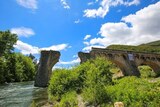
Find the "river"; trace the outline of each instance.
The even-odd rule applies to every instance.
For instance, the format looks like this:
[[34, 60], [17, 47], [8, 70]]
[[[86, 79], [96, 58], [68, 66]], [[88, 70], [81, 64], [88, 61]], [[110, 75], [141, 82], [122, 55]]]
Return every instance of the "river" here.
[[0, 107], [30, 107], [32, 103], [33, 102], [40, 106], [44, 104], [47, 100], [48, 99], [47, 96], [48, 98], [47, 92], [47, 88], [38, 88], [33, 86], [34, 82], [32, 81], [28, 82], [24, 82], [14, 83], [4, 84], [6, 85], [0, 85]]

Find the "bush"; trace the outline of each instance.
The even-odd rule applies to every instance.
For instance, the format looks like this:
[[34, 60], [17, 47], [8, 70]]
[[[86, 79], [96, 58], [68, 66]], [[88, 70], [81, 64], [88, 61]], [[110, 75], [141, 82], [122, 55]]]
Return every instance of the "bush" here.
[[77, 79], [77, 75], [76, 73], [71, 71], [72, 70], [62, 69], [58, 69], [54, 71], [50, 81], [49, 88], [48, 86], [49, 98], [52, 100], [60, 100], [62, 97], [62, 95], [68, 92], [76, 89], [75, 84], [78, 84], [76, 83]]
[[152, 69], [151, 67], [147, 66], [140, 66], [138, 67], [142, 78], [149, 78], [157, 76], [156, 75], [156, 74]]
[[155, 105], [156, 107], [160, 106], [159, 101], [160, 103], [160, 89], [157, 88], [158, 87], [160, 88], [160, 82], [152, 83], [151, 83], [147, 80], [135, 77], [126, 77], [115, 81], [115, 85], [111, 86], [107, 86], [106, 89], [107, 92], [112, 100], [113, 104], [115, 102], [122, 102], [127, 106], [132, 106], [149, 107]]
[[86, 101], [87, 105], [91, 105], [96, 107], [96, 106], [106, 103], [110, 101], [110, 99], [108, 95], [105, 90], [105, 87], [103, 85], [99, 84], [95, 84], [95, 85], [90, 86], [83, 89], [82, 98], [83, 96], [84, 101]]
[[[112, 83], [112, 73], [111, 73], [109, 68], [113, 65], [112, 64], [103, 58], [98, 58], [95, 60], [91, 60], [76, 67], [71, 69], [72, 70], [62, 69], [58, 69], [54, 71], [50, 81], [50, 84], [48, 88], [49, 98], [54, 101], [60, 101], [63, 99], [63, 95], [67, 93], [67, 92], [74, 91], [78, 93], [76, 94], [81, 94], [81, 91], [86, 101], [92, 104], [93, 104], [95, 100], [97, 102], [94, 104], [104, 103], [108, 97], [105, 93], [105, 85], [113, 84]], [[88, 95], [92, 95], [92, 98], [89, 99]]]
[[77, 95], [75, 91], [70, 91], [72, 92], [68, 92], [64, 94], [60, 102], [60, 107], [78, 107], [78, 104]]

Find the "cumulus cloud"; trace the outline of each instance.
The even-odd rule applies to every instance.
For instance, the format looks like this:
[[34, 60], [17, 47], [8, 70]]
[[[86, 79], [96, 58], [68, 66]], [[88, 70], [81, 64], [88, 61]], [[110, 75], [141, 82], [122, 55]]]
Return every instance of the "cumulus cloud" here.
[[64, 62], [66, 61], [61, 61], [57, 64], [66, 65], [71, 65], [75, 64], [80, 63], [80, 59], [78, 57], [77, 59], [73, 59], [75, 60]]
[[66, 49], [68, 47], [69, 49], [68, 44], [60, 44], [58, 45], [54, 45], [49, 47], [41, 48], [41, 50], [51, 50], [60, 51]]
[[89, 50], [90, 48], [88, 47], [91, 47], [95, 45], [103, 46], [105, 47], [112, 44], [117, 44], [134, 45], [138, 45], [140, 44], [158, 40], [160, 39], [160, 29], [159, 31], [160, 25], [160, 6], [160, 2], [156, 2], [158, 3], [150, 5], [149, 6], [142, 9], [138, 11], [134, 14], [131, 14], [122, 18], [121, 21], [122, 22], [114, 23], [106, 23], [101, 26], [99, 33], [101, 37], [91, 39], [89, 42], [89, 45], [82, 50]]
[[39, 48], [28, 44], [23, 42], [19, 40], [18, 40], [15, 46], [14, 47], [19, 50], [21, 50], [19, 51], [23, 54], [30, 54], [30, 53], [34, 54], [38, 54], [40, 50]]
[[101, 4], [100, 2], [100, 7], [97, 9], [88, 9], [84, 10], [84, 17], [94, 18], [99, 17], [104, 18], [109, 11], [110, 6], [111, 7], [114, 7], [120, 5], [130, 6], [133, 5], [138, 5], [140, 2], [140, 0], [124, 1], [126, 0], [102, 0]]
[[67, 3], [66, 0], [62, 0], [60, 1], [64, 9], [65, 8], [66, 9], [70, 9], [70, 7]]
[[64, 44], [54, 45], [49, 47], [41, 48], [34, 46], [31, 45], [23, 42], [19, 40], [18, 40], [16, 44], [17, 45], [14, 45], [15, 48], [19, 50], [20, 50], [21, 53], [26, 55], [27, 54], [31, 54], [29, 53], [34, 54], [40, 54], [38, 53], [42, 50], [50, 50], [59, 51], [64, 50], [68, 48], [69, 48], [68, 44]]
[[38, 8], [37, 4], [38, 6], [38, 4], [37, 0], [16, 0], [18, 4], [26, 8], [28, 8], [34, 10]]
[[83, 42], [84, 45], [90, 45], [90, 43], [88, 42]]
[[86, 40], [90, 38], [92, 36], [90, 35], [86, 35], [84, 38], [84, 40]]
[[11, 33], [16, 34], [20, 37], [22, 36], [27, 37], [29, 37], [36, 34], [35, 33], [31, 28], [20, 27], [18, 28], [13, 28], [11, 29]]

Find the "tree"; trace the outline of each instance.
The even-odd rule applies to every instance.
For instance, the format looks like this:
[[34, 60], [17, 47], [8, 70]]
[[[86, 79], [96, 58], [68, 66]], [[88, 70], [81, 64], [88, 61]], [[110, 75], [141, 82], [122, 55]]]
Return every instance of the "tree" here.
[[0, 57], [5, 54], [11, 53], [13, 51], [14, 47], [13, 47], [16, 43], [18, 39], [17, 35], [15, 34], [13, 34], [9, 31], [0, 31]]
[[34, 79], [35, 73], [35, 67], [33, 63], [31, 58], [27, 56], [22, 55], [24, 54], [17, 53], [13, 53], [11, 54], [10, 54], [6, 61], [6, 70], [5, 74], [6, 82], [14, 82], [29, 81]]

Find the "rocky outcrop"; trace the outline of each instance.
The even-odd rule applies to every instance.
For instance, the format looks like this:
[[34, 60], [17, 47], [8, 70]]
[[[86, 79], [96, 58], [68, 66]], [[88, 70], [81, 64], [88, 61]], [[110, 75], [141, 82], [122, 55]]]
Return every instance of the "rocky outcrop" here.
[[60, 52], [56, 51], [47, 51], [43, 50], [42, 52], [41, 50], [41, 55], [39, 64], [37, 73], [36, 74], [35, 81], [34, 85], [37, 87], [47, 87], [48, 85], [49, 80], [52, 73], [52, 69], [55, 64], [59, 61], [60, 56]]

